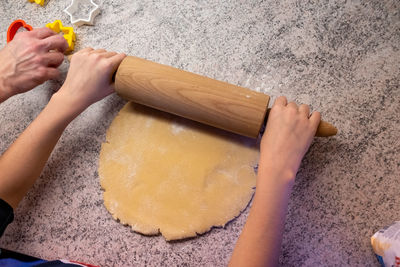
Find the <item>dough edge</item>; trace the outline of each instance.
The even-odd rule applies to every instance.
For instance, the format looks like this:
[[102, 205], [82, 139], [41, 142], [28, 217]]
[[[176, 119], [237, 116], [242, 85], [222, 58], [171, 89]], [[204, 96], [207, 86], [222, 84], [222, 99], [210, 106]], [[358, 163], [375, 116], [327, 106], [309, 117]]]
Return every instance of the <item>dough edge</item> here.
[[[184, 231], [181, 233], [171, 233], [165, 232], [161, 229], [157, 227], [150, 226], [145, 223], [140, 222], [140, 219], [133, 221], [118, 214], [112, 204], [112, 200], [110, 196], [108, 196], [106, 187], [105, 187], [103, 182], [104, 176], [102, 172], [101, 164], [99, 164], [99, 173], [101, 188], [104, 190], [103, 195], [104, 204], [106, 208], [110, 213], [115, 220], [126, 226], [130, 226], [133, 231], [143, 235], [152, 236], [162, 234], [164, 238], [168, 241], [185, 239], [192, 238], [204, 234], [208, 232], [214, 228], [222, 228], [235, 219], [240, 216], [241, 213], [246, 210], [250, 203], [254, 195], [255, 189], [255, 177], [254, 180], [254, 185], [248, 191], [243, 201], [244, 205], [238, 206], [233, 214], [225, 222], [209, 226], [204, 228], [197, 231]], [[105, 151], [104, 147], [109, 145], [109, 139], [110, 129], [115, 120], [116, 120], [121, 116], [121, 112], [128, 108], [131, 103], [127, 103], [121, 110], [111, 124], [107, 131], [105, 143], [102, 144], [99, 159], [99, 163], [104, 159], [105, 155]], [[133, 104], [136, 106], [138, 104]]]

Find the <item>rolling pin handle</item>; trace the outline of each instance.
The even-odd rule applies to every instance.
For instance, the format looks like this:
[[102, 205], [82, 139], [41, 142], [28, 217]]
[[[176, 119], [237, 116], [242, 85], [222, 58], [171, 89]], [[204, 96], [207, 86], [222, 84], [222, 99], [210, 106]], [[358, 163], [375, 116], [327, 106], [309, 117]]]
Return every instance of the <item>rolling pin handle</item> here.
[[[336, 127], [329, 123], [325, 121], [321, 120], [316, 131], [315, 137], [328, 137], [336, 135], [338, 131]], [[268, 108], [266, 114], [263, 125], [260, 131], [260, 134], [263, 135], [265, 131], [267, 122], [271, 108]]]
[[338, 131], [336, 127], [329, 123], [325, 121], [321, 120], [319, 124], [317, 129], [316, 134], [315, 136], [320, 137], [327, 137], [336, 135]]

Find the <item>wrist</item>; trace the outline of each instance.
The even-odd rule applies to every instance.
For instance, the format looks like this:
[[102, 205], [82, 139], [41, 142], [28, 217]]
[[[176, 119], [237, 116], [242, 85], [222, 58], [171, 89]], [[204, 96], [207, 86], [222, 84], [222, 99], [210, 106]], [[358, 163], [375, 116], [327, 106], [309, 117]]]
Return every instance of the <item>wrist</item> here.
[[[280, 203], [282, 199], [288, 198], [292, 190], [294, 183], [295, 179], [295, 175], [291, 170], [287, 169], [279, 170], [265, 166], [258, 169], [255, 197], [254, 198], [254, 203], [265, 203], [260, 205], [262, 206], [266, 203], [273, 203], [277, 202]], [[258, 204], [254, 206], [259, 206]]]
[[269, 182], [283, 186], [292, 187], [298, 170], [284, 164], [277, 164], [273, 161], [260, 161], [258, 169], [258, 179], [257, 183], [263, 184]]
[[5, 81], [4, 77], [0, 76], [0, 103], [3, 102], [12, 96], [11, 92], [12, 91], [7, 88], [9, 88], [6, 83], [6, 79]]
[[70, 90], [67, 90], [64, 84], [54, 95], [53, 93], [52, 100], [56, 103], [57, 103], [64, 112], [70, 114], [70, 115], [75, 117], [77, 116], [85, 110], [91, 104], [87, 104], [82, 101], [72, 94], [71, 95]]
[[7, 77], [11, 70], [15, 69], [14, 68], [13, 64], [11, 63], [10, 56], [12, 59], [10, 52], [7, 52], [7, 46], [0, 50], [0, 60], [1, 64], [0, 65], [0, 102], [2, 102], [14, 95], [13, 92], [12, 87], [10, 84], [10, 76], [7, 80]]
[[54, 114], [61, 123], [65, 123], [68, 124], [78, 116], [84, 109], [75, 104], [75, 103], [68, 98], [58, 92], [54, 94], [53, 95], [50, 100], [46, 107], [49, 111]]

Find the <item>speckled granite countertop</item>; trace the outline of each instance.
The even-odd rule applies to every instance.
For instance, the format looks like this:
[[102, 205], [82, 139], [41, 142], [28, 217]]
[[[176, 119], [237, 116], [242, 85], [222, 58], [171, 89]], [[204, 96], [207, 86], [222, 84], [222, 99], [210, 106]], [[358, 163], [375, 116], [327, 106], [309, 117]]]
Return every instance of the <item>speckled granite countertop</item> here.
[[[273, 96], [286, 95], [290, 100], [310, 104], [313, 108], [322, 112], [324, 119], [333, 123], [339, 128], [339, 134], [333, 138], [315, 140], [300, 169], [290, 202], [281, 257], [281, 266], [377, 266], [370, 244], [370, 236], [380, 228], [400, 219], [400, 198], [399, 191], [400, 169], [400, 2], [395, 0], [349, 1], [231, 1], [213, 0], [195, 1], [115, 0], [111, 1], [95, 0], [101, 7], [101, 13], [95, 20], [95, 26], [82, 26], [77, 28], [77, 49], [90, 46], [123, 52], [261, 91]], [[16, 218], [1, 240], [0, 246], [48, 259], [65, 258], [108, 266], [224, 266], [228, 261], [237, 238], [247, 217], [248, 209], [224, 229], [215, 229], [200, 237], [180, 242], [166, 243], [162, 237], [146, 237], [135, 233], [113, 220], [103, 205], [97, 170], [101, 142], [105, 140], [106, 129], [125, 101], [114, 95], [92, 106], [72, 123], [63, 135], [41, 177], [16, 211]], [[62, 83], [62, 79], [45, 84], [28, 93], [14, 97], [0, 105], [0, 151], [3, 152], [44, 107], [52, 94]], [[23, 0], [2, 0], [0, 4], [0, 45], [5, 46], [7, 26], [15, 19], [21, 18], [37, 28], [59, 18], [66, 24], [70, 20], [62, 10], [69, 5], [69, 0], [47, 0], [48, 5], [41, 7]], [[67, 62], [61, 67], [66, 72]]]

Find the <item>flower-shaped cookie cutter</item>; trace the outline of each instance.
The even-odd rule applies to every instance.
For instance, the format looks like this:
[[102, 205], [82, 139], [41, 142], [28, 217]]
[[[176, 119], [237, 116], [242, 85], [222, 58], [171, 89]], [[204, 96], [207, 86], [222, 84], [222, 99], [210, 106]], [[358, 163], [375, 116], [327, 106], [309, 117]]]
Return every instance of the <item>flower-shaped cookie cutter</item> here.
[[100, 9], [98, 5], [93, 2], [93, 0], [72, 0], [71, 4], [63, 11], [66, 13], [70, 16], [71, 20], [71, 23], [76, 26], [80, 26], [85, 24], [92, 25], [94, 24], [94, 18], [100, 13]]
[[68, 44], [68, 48], [66, 51], [66, 52], [70, 52], [74, 50], [74, 43], [76, 39], [76, 36], [73, 30], [73, 27], [65, 27], [63, 26], [61, 21], [60, 20], [56, 20], [52, 23], [50, 23], [46, 24], [46, 27], [52, 30], [57, 33], [63, 32], [63, 37], [64, 37]]
[[43, 6], [45, 1], [46, 0], [27, 0], [32, 3], [33, 2], [34, 2], [39, 5]]

